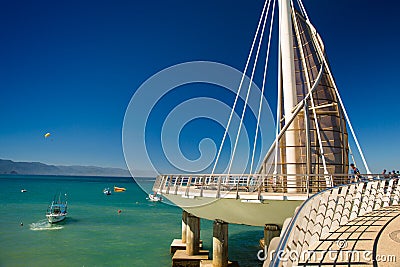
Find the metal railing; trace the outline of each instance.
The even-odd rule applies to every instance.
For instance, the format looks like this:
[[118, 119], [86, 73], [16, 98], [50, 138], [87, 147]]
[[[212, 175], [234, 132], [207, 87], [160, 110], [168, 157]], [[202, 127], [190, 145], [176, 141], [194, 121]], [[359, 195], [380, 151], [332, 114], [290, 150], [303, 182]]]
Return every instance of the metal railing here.
[[[156, 180], [153, 186], [153, 191], [163, 194], [179, 194], [187, 197], [194, 196], [202, 196], [206, 195], [218, 198], [223, 197], [229, 193], [236, 192], [237, 196], [242, 193], [257, 193], [259, 196], [264, 193], [269, 193], [285, 195], [290, 194], [301, 194], [309, 196], [326, 189], [335, 186], [351, 183], [354, 178], [352, 174], [336, 174], [332, 175], [318, 174], [266, 174], [232, 174], [228, 175], [224, 174], [198, 174], [194, 175], [182, 174], [171, 174], [167, 175], [159, 175]], [[363, 179], [375, 179], [372, 177], [379, 177], [379, 175], [365, 175]], [[288, 184], [288, 177], [292, 182]]]

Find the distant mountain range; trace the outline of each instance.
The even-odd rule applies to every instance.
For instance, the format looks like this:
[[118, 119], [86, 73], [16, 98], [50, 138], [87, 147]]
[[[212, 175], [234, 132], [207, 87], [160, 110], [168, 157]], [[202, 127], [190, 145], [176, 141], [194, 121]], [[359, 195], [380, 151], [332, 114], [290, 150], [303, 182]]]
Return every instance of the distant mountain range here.
[[83, 176], [102, 176], [125, 177], [129, 177], [130, 175], [129, 171], [125, 169], [117, 168], [100, 167], [92, 166], [68, 166], [48, 165], [43, 163], [37, 162], [16, 162], [9, 160], [0, 159], [0, 174], [15, 174], [38, 175], [60, 175]]

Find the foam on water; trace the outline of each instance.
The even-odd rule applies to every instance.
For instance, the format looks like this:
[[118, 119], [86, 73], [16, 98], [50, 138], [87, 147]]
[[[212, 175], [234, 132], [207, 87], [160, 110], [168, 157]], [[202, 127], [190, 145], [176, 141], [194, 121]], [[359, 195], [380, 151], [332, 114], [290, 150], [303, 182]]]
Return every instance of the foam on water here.
[[30, 224], [30, 230], [36, 231], [49, 230], [59, 230], [65, 228], [62, 226], [58, 225], [54, 225], [50, 224], [47, 220], [42, 220], [35, 223]]

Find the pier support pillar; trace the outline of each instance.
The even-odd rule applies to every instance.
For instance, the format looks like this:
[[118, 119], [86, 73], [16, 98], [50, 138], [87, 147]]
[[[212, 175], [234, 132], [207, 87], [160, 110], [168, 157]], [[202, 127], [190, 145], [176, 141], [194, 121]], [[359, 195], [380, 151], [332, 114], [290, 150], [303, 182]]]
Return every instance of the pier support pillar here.
[[278, 225], [272, 224], [265, 224], [264, 229], [264, 248], [266, 253], [268, 248], [268, 247], [272, 239], [280, 235], [280, 229]]
[[182, 235], [181, 239], [183, 244], [187, 243], [186, 242], [187, 230], [187, 224], [188, 214], [184, 209], [182, 212]]
[[199, 254], [200, 234], [200, 218], [197, 217], [191, 214], [188, 214], [187, 218], [186, 237], [186, 254], [190, 256]]
[[213, 257], [212, 264], [213, 262], [213, 267], [227, 267], [228, 265], [228, 223], [225, 222], [220, 220], [215, 220], [213, 226]]

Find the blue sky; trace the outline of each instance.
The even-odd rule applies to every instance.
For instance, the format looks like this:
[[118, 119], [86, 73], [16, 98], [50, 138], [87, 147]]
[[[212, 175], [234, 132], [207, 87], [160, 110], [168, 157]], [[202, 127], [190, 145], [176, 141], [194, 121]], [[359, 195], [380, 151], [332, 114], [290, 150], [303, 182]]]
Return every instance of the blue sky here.
[[[121, 133], [125, 110], [136, 89], [147, 79], [164, 68], [187, 61], [202, 60], [219, 62], [243, 70], [262, 6], [262, 1], [172, 1], [0, 1], [0, 157], [20, 161], [39, 161], [51, 164], [126, 167], [122, 149]], [[323, 38], [335, 78], [348, 112], [372, 171], [379, 172], [383, 169], [400, 169], [398, 158], [400, 124], [398, 104], [400, 97], [398, 81], [400, 56], [397, 46], [400, 42], [398, 16], [399, 4], [396, 0], [383, 4], [372, 1], [326, 1], [304, 0], [304, 4], [313, 23]], [[47, 131], [53, 133], [49, 139], [42, 137]]]

